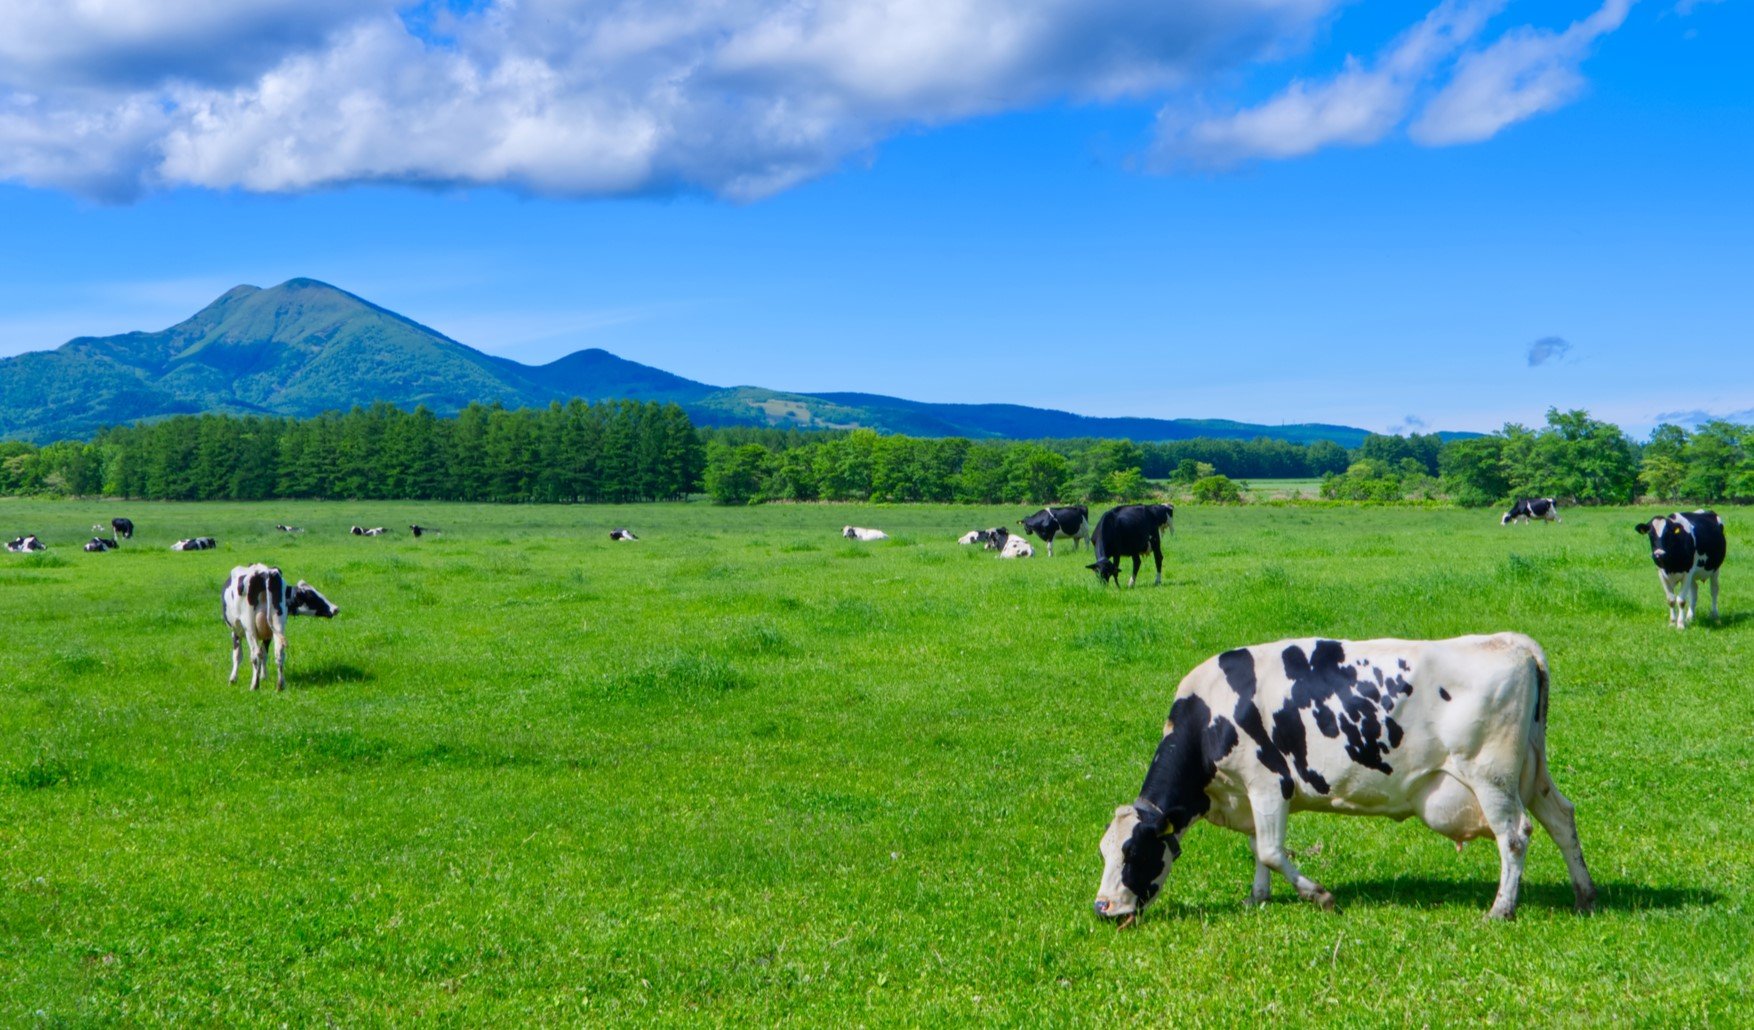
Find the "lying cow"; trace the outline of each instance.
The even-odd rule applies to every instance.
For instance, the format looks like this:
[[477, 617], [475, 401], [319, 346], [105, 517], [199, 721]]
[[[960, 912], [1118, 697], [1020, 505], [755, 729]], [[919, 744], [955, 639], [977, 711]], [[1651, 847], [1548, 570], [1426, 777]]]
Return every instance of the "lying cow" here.
[[1652, 559], [1657, 567], [1670, 610], [1670, 623], [1682, 630], [1695, 616], [1699, 578], [1709, 578], [1712, 618], [1718, 619], [1719, 571], [1726, 557], [1727, 544], [1723, 521], [1708, 509], [1689, 513], [1677, 513], [1638, 523], [1636, 529], [1649, 538]]
[[999, 557], [1003, 559], [1026, 558], [1034, 557], [1035, 551], [1031, 544], [1021, 536], [1010, 536], [1000, 550]]
[[120, 548], [118, 540], [112, 536], [112, 538], [94, 537], [83, 545], [83, 550], [89, 553], [102, 553]]
[[612, 541], [637, 541], [638, 537], [629, 530], [622, 528], [615, 528], [610, 531], [609, 536]]
[[232, 666], [229, 682], [236, 683], [243, 641], [249, 645], [252, 672], [250, 689], [257, 690], [266, 671], [268, 647], [275, 650], [278, 690], [285, 690], [286, 619], [299, 614], [331, 619], [339, 609], [303, 580], [289, 587], [278, 568], [259, 563], [234, 567], [222, 594], [223, 615], [232, 636]]
[[1135, 585], [1143, 554], [1148, 550], [1153, 556], [1156, 568], [1156, 584], [1161, 585], [1162, 567], [1161, 530], [1166, 526], [1173, 535], [1173, 506], [1167, 504], [1125, 505], [1110, 509], [1098, 520], [1092, 540], [1096, 561], [1086, 567], [1095, 571], [1104, 586], [1112, 579], [1117, 579], [1120, 568], [1116, 557], [1132, 557], [1133, 568], [1128, 587]]
[[1572, 806], [1552, 782], [1545, 753], [1549, 682], [1545, 654], [1535, 641], [1517, 633], [1433, 641], [1290, 640], [1232, 650], [1205, 661], [1182, 680], [1137, 801], [1119, 807], [1099, 845], [1105, 865], [1094, 909], [1107, 918], [1133, 917], [1161, 891], [1187, 828], [1199, 818], [1251, 836], [1257, 861], [1250, 898], [1265, 903], [1276, 870], [1306, 899], [1332, 909], [1333, 896], [1298, 870], [1285, 846], [1287, 817], [1299, 809], [1419, 820], [1457, 843], [1488, 835], [1497, 841], [1502, 866], [1498, 892], [1487, 918], [1513, 919], [1533, 816], [1557, 843], [1566, 861], [1579, 911], [1591, 909], [1596, 893], [1581, 852]]
[[1008, 545], [1012, 535], [1007, 528], [1001, 526], [984, 531], [981, 541], [985, 550], [1003, 551]]
[[409, 527], [411, 533], [415, 538], [419, 538], [426, 534], [439, 535], [441, 531], [431, 527], [423, 526], [416, 524], [411, 524]]
[[1058, 536], [1072, 540], [1072, 548], [1075, 552], [1080, 541], [1088, 538], [1090, 527], [1087, 507], [1082, 505], [1060, 507], [1045, 507], [1042, 511], [1027, 517], [1019, 522], [1025, 533], [1039, 537], [1046, 543], [1049, 556], [1054, 555], [1053, 542]]
[[383, 535], [388, 531], [383, 527], [363, 528], [357, 525], [353, 525], [350, 531], [351, 535], [373, 537]]
[[1557, 501], [1553, 498], [1516, 499], [1509, 511], [1504, 514], [1501, 520], [1501, 525], [1508, 525], [1514, 522], [1527, 523], [1533, 518], [1551, 522], [1561, 522], [1557, 509]]
[[33, 534], [18, 537], [6, 543], [6, 549], [10, 552], [17, 553], [40, 552], [46, 549], [38, 537]]
[[887, 540], [889, 536], [881, 530], [850, 526], [843, 527], [842, 536], [848, 539], [854, 539], [865, 542]]
[[170, 549], [177, 552], [207, 550], [216, 548], [216, 539], [211, 537], [200, 537], [196, 538], [188, 538], [180, 540], [171, 545]]
[[303, 532], [301, 528], [289, 525], [281, 524], [276, 524], [275, 529], [281, 532], [291, 534]]

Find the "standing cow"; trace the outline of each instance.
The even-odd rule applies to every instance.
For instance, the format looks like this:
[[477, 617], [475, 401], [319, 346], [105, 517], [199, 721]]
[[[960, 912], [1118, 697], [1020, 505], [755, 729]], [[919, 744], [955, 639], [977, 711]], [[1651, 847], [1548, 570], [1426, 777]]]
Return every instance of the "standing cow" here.
[[1234, 649], [1209, 659], [1183, 678], [1137, 800], [1117, 808], [1100, 845], [1104, 869], [1094, 907], [1100, 916], [1132, 917], [1160, 893], [1189, 826], [1199, 818], [1251, 836], [1256, 862], [1251, 901], [1266, 902], [1274, 870], [1306, 899], [1331, 909], [1334, 898], [1295, 866], [1285, 844], [1287, 818], [1296, 809], [1419, 820], [1458, 843], [1488, 835], [1496, 840], [1502, 866], [1498, 892], [1487, 918], [1513, 919], [1534, 815], [1564, 854], [1579, 911], [1589, 911], [1597, 896], [1578, 842], [1573, 807], [1550, 778], [1546, 750], [1549, 679], [1544, 653], [1535, 641], [1518, 633], [1434, 641], [1301, 639]]
[[1118, 577], [1120, 568], [1116, 557], [1132, 557], [1133, 567], [1128, 587], [1135, 585], [1143, 554], [1148, 550], [1154, 558], [1156, 569], [1156, 584], [1160, 586], [1162, 569], [1161, 530], [1166, 526], [1173, 535], [1173, 506], [1166, 504], [1125, 505], [1110, 509], [1099, 519], [1091, 539], [1096, 561], [1086, 567], [1096, 572], [1102, 585]]
[[1514, 522], [1528, 523], [1532, 518], [1552, 522], [1559, 522], [1558, 505], [1554, 498], [1528, 498], [1516, 500], [1509, 511], [1502, 516], [1501, 525], [1508, 525]]
[[1036, 536], [1046, 543], [1049, 556], [1054, 554], [1053, 542], [1058, 537], [1069, 538], [1072, 542], [1072, 548], [1075, 552], [1080, 541], [1088, 539], [1090, 528], [1087, 506], [1081, 505], [1058, 507], [1045, 507], [1042, 511], [1029, 516], [1019, 522], [1025, 533]]
[[339, 609], [303, 580], [289, 587], [278, 568], [257, 563], [250, 566], [234, 567], [222, 594], [223, 616], [232, 636], [232, 667], [229, 682], [236, 683], [243, 641], [248, 641], [252, 672], [250, 689], [256, 690], [265, 674], [269, 645], [275, 650], [278, 690], [285, 690], [286, 619], [299, 614], [331, 619]]
[[1714, 512], [1702, 509], [1691, 513], [1675, 513], [1638, 523], [1635, 528], [1649, 538], [1652, 559], [1658, 570], [1670, 611], [1670, 623], [1682, 630], [1695, 616], [1699, 578], [1709, 578], [1712, 618], [1718, 619], [1719, 571], [1726, 557], [1727, 545], [1723, 521]]

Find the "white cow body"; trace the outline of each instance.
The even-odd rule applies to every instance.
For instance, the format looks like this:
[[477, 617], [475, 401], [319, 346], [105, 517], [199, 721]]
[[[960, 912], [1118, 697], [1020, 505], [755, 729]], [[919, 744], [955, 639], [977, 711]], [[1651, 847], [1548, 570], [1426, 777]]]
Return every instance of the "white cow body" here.
[[850, 526], [845, 526], [842, 533], [843, 537], [867, 542], [884, 540], [889, 539], [888, 535], [881, 530]]
[[1565, 855], [1580, 910], [1592, 906], [1595, 894], [1578, 842], [1572, 808], [1549, 777], [1545, 751], [1547, 675], [1544, 653], [1534, 640], [1515, 633], [1436, 641], [1290, 640], [1228, 651], [1199, 665], [1182, 682], [1150, 771], [1136, 803], [1118, 808], [1101, 845], [1106, 865], [1096, 904], [1099, 913], [1115, 918], [1136, 913], [1161, 889], [1187, 827], [1199, 818], [1252, 836], [1258, 864], [1251, 899], [1266, 901], [1272, 870], [1281, 873], [1304, 898], [1332, 908], [1332, 895], [1298, 871], [1284, 845], [1288, 815], [1303, 810], [1417, 819], [1458, 843], [1478, 837], [1495, 837], [1502, 861], [1499, 891], [1488, 917], [1513, 917], [1533, 814]]
[[1009, 536], [998, 556], [1003, 559], [1026, 558], [1034, 557], [1035, 553], [1033, 546], [1025, 539], [1019, 536]]

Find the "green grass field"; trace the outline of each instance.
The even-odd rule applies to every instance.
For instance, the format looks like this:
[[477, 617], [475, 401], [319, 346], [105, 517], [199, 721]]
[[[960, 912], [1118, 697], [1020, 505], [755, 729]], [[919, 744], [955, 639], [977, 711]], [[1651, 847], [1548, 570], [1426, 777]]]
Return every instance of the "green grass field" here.
[[[1100, 590], [1080, 554], [1005, 563], [953, 539], [1023, 512], [939, 507], [510, 507], [392, 504], [155, 505], [0, 501], [0, 534], [42, 533], [49, 554], [0, 558], [0, 1024], [131, 1022], [359, 1024], [434, 1022], [908, 1024], [1234, 1023], [1746, 1024], [1753, 1009], [1753, 579], [1733, 511], [1722, 624], [1672, 631], [1632, 510], [1567, 510], [1563, 524], [1500, 528], [1496, 512], [1261, 506], [1181, 509], [1161, 589]], [[1271, 906], [1244, 907], [1253, 863], [1243, 836], [1197, 825], [1161, 899], [1125, 933], [1093, 917], [1098, 840], [1113, 808], [1137, 792], [1177, 680], [1198, 661], [1229, 646], [1296, 635], [1437, 637], [1507, 628], [1533, 634], [1553, 662], [1550, 748], [1554, 778], [1573, 800], [1602, 911], [1577, 917], [1557, 848], [1537, 830], [1517, 922], [1483, 924], [1498, 876], [1493, 846], [1455, 847], [1416, 824], [1299, 814], [1290, 837], [1303, 869], [1335, 893], [1341, 913], [1322, 913], [1277, 881]], [[286, 694], [230, 686], [219, 592], [228, 569], [258, 559], [310, 580], [342, 609], [333, 622], [294, 621]], [[120, 512], [142, 530], [119, 554], [81, 554], [91, 522]], [[349, 538], [347, 525], [440, 526], [441, 538]], [[891, 542], [863, 546], [837, 537], [844, 522], [888, 529]], [[216, 535], [218, 552], [168, 553], [173, 538]], [[618, 524], [642, 534], [636, 545], [606, 539]], [[296, 540], [273, 531], [277, 520], [308, 527]]]

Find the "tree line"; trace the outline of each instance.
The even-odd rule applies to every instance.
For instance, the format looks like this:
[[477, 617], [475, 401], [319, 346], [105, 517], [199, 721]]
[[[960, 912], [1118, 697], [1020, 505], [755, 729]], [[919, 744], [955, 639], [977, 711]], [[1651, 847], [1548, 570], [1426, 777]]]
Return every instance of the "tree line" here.
[[475, 404], [446, 419], [422, 407], [407, 412], [386, 403], [303, 419], [212, 414], [180, 416], [105, 430], [91, 441], [61, 441], [38, 448], [16, 442], [0, 444], [0, 494], [101, 495], [158, 500], [398, 499], [512, 502], [622, 502], [678, 499], [697, 489], [704, 467], [704, 444], [679, 405], [627, 401], [590, 404], [577, 400], [544, 408], [511, 409]]
[[982, 441], [881, 435], [871, 430], [827, 431], [750, 427], [696, 428], [678, 405], [626, 401], [589, 404], [576, 400], [533, 410], [473, 405], [449, 419], [383, 404], [304, 419], [217, 415], [183, 416], [106, 430], [90, 441], [62, 441], [39, 447], [17, 441], [0, 443], [0, 494], [101, 495], [171, 500], [394, 499], [577, 503], [679, 499], [701, 491], [720, 504], [802, 501], [1021, 503], [1132, 501], [1164, 492], [1210, 501], [1240, 500], [1236, 479], [1319, 478], [1319, 497], [1348, 501], [1440, 500], [1472, 506], [1498, 504], [1517, 496], [1552, 496], [1579, 503], [1629, 503], [1638, 498], [1706, 503], [1754, 500], [1754, 427], [1719, 420], [1696, 428], [1660, 425], [1643, 444], [1583, 411], [1550, 410], [1540, 428], [1511, 423], [1495, 434], [1447, 441], [1437, 434], [1371, 435], [1351, 451], [1331, 442], [1199, 439], [1141, 444], [1123, 440]]

